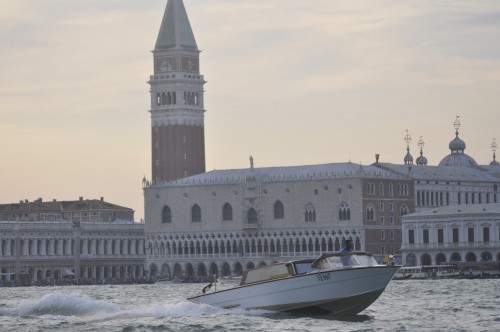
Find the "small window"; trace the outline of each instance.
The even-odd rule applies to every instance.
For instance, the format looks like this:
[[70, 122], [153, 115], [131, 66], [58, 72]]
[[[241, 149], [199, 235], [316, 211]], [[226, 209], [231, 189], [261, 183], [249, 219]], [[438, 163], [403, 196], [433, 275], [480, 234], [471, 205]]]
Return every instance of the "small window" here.
[[258, 220], [258, 218], [256, 210], [254, 208], [250, 208], [247, 212], [247, 222], [250, 224], [257, 224]]
[[474, 228], [470, 227], [468, 229], [468, 241], [469, 243], [473, 243], [474, 241]]
[[191, 221], [194, 222], [201, 222], [201, 208], [196, 204], [192, 207], [191, 212]]
[[384, 203], [380, 203], [380, 212], [384, 212]]
[[343, 202], [339, 210], [339, 220], [342, 221], [350, 220], [350, 209], [347, 203]]
[[489, 243], [490, 237], [489, 227], [483, 227], [483, 242], [485, 243]]
[[381, 230], [381, 240], [385, 240], [385, 230]]
[[375, 216], [373, 207], [372, 206], [368, 206], [366, 210], [366, 219], [369, 221], [373, 221], [375, 220]]
[[407, 206], [403, 204], [401, 207], [400, 211], [401, 215], [402, 216], [403, 216], [407, 214], [408, 214], [408, 210]]
[[278, 201], [275, 202], [274, 207], [274, 219], [283, 219], [284, 217], [284, 207], [282, 202], [278, 200]]
[[415, 230], [411, 229], [409, 231], [408, 229], [408, 234], [409, 244], [413, 244], [415, 243], [414, 238], [414, 231]]
[[441, 229], [436, 230], [438, 231], [438, 244], [443, 244], [444, 242], [444, 231], [445, 230]]
[[225, 203], [223, 207], [223, 221], [229, 221], [233, 220], [233, 214], [232, 207], [229, 203]]
[[453, 243], [459, 243], [459, 228], [454, 228], [452, 229]]
[[306, 205], [305, 214], [305, 221], [308, 222], [312, 222], [316, 221], [316, 212], [314, 208], [315, 207], [310, 204], [307, 207]]

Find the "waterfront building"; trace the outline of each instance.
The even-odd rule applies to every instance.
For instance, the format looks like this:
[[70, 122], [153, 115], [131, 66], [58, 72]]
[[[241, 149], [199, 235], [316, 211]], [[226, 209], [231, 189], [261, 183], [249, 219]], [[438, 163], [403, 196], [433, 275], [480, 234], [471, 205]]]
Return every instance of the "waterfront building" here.
[[403, 216], [403, 244], [401, 249], [404, 264], [409, 266], [426, 265], [435, 265], [445, 263], [471, 262], [482, 261], [500, 261], [500, 203], [485, 204], [453, 205], [430, 209]]
[[133, 221], [134, 219], [134, 210], [105, 201], [103, 197], [99, 199], [85, 199], [81, 196], [79, 200], [67, 201], [58, 201], [55, 199], [51, 201], [44, 201], [40, 198], [32, 202], [25, 200], [18, 203], [0, 204], [0, 221], [22, 221], [31, 222], [64, 220], [73, 222], [108, 222], [119, 219]]
[[1, 283], [5, 284], [14, 281], [23, 285], [40, 284], [61, 284], [68, 283], [70, 278], [74, 281], [96, 283], [132, 280], [138, 280], [144, 276], [144, 263], [145, 259], [144, 244], [144, 225], [124, 220], [116, 220], [112, 222], [74, 222], [62, 221], [38, 222], [0, 221], [0, 267]]
[[252, 162], [249, 168], [243, 169], [213, 171], [166, 183], [144, 183], [146, 221], [145, 228], [148, 270], [154, 275], [193, 278], [201, 278], [215, 274], [224, 276], [238, 274], [247, 269], [285, 259], [317, 257], [323, 253], [340, 249], [348, 238], [353, 240], [355, 250], [371, 251], [381, 260], [386, 253], [400, 256], [399, 249], [401, 241], [401, 216], [413, 210], [412, 181], [402, 176], [381, 170], [375, 167], [349, 163], [280, 167], [254, 168]]

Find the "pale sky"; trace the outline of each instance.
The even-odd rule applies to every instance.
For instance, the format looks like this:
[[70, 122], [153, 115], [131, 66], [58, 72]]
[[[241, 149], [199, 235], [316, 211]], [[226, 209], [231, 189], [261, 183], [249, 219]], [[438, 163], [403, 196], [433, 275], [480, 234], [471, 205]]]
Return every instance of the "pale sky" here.
[[[488, 164], [493, 159], [490, 145], [495, 137], [500, 145], [500, 1], [416, 1], [256, 0], [184, 0], [185, 5], [201, 55], [201, 72], [205, 77], [205, 137], [207, 170], [249, 167], [249, 155], [253, 155], [256, 167], [315, 164], [350, 161], [370, 165], [378, 152], [382, 162], [402, 163], [406, 150], [403, 139], [407, 128], [413, 139], [410, 148], [415, 159], [419, 155], [417, 142], [421, 135], [425, 141], [424, 154], [433, 166], [449, 153], [448, 144], [454, 137], [453, 121], [460, 114], [460, 136], [467, 144], [466, 152], [480, 164]], [[25, 199], [68, 200], [99, 198], [134, 209], [136, 221], [144, 217], [141, 177], [151, 178], [149, 95], [148, 79], [153, 70], [152, 53], [167, 0], [0, 0], [0, 203], [10, 203]]]

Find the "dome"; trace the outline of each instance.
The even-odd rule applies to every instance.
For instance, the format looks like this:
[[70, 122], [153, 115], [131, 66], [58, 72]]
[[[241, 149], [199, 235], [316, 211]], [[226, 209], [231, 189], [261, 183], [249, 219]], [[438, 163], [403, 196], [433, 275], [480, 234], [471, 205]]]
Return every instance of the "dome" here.
[[452, 153], [440, 160], [439, 166], [444, 166], [465, 167], [469, 167], [476, 166], [477, 164], [475, 160], [471, 157], [466, 154], [462, 153]]
[[440, 161], [439, 166], [469, 167], [478, 166], [475, 160], [464, 152], [466, 145], [464, 141], [459, 138], [459, 131], [460, 123], [458, 115], [454, 125], [456, 130], [455, 133], [456, 137], [449, 143], [449, 148], [451, 153]]
[[420, 156], [416, 159], [416, 164], [419, 165], [427, 165], [428, 161], [426, 157], [422, 155]]
[[408, 151], [405, 157], [404, 158], [404, 163], [407, 164], [413, 164], [413, 158], [409, 151]]
[[457, 135], [449, 144], [449, 149], [452, 151], [461, 151], [465, 150], [466, 146], [465, 142], [458, 137], [458, 133]]

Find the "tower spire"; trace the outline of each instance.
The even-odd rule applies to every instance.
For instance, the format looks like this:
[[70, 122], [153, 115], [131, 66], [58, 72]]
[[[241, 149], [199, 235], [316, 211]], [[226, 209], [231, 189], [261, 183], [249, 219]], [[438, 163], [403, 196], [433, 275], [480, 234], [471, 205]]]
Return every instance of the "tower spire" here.
[[154, 74], [150, 76], [151, 110], [152, 142], [152, 175], [153, 183], [169, 181], [205, 172], [204, 119], [204, 78], [199, 69], [199, 52], [189, 20], [182, 0], [168, 0], [153, 52], [154, 64]]
[[182, 0], [169, 0], [164, 14], [154, 50], [165, 50], [173, 48], [181, 48], [193, 50], [198, 50], [196, 43], [184, 5]]

